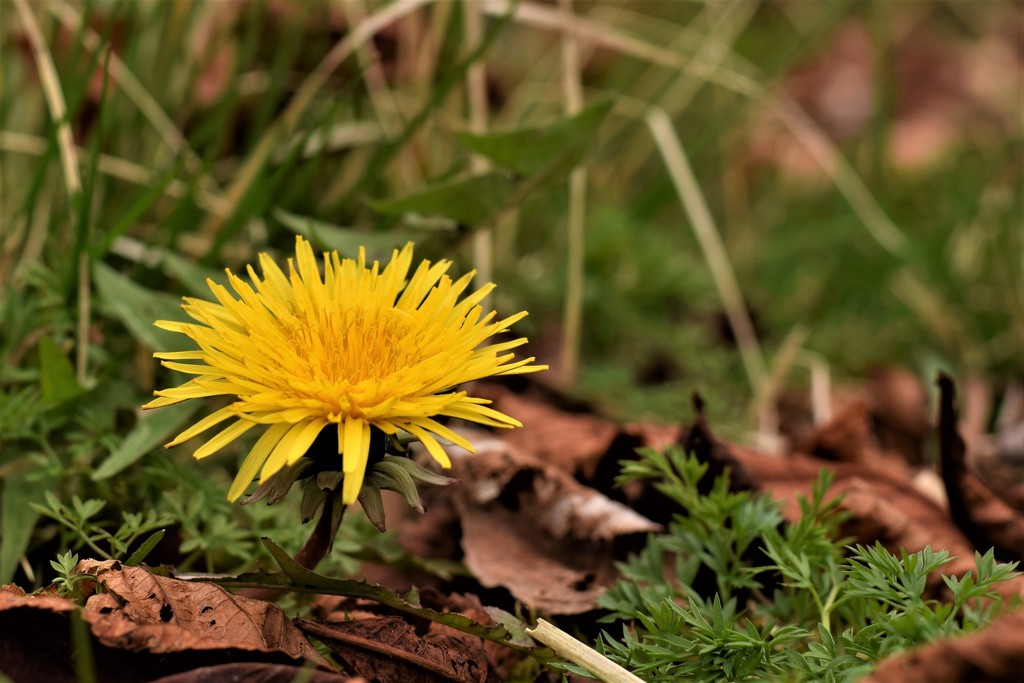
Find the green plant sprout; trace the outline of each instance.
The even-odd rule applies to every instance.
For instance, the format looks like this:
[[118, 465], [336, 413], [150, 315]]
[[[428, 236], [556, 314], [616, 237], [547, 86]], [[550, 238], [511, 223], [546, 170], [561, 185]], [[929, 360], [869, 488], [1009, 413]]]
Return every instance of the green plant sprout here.
[[[952, 560], [946, 551], [930, 549], [894, 555], [877, 542], [874, 546], [848, 545], [838, 534], [844, 516], [838, 499], [825, 500], [832, 476], [824, 469], [808, 499], [800, 498], [801, 517], [785, 526], [779, 504], [765, 495], [729, 491], [728, 474], [717, 477], [707, 495], [697, 489], [708, 467], [675, 446], [663, 452], [643, 448], [637, 460], [624, 463], [620, 483], [646, 479], [679, 506], [665, 535], [652, 536], [645, 548], [620, 566], [623, 578], [600, 599], [601, 606], [611, 611], [606, 621], [621, 623], [621, 637], [604, 632], [596, 649], [649, 681], [853, 680], [867, 673], [882, 658], [934, 639], [974, 631], [1019, 602], [1001, 605], [993, 586], [1017, 575], [1015, 563], [996, 563], [992, 551], [976, 555], [977, 574], [941, 577], [951, 596], [948, 602], [926, 596], [927, 577]], [[700, 571], [705, 577], [710, 569], [717, 587], [711, 596], [698, 593], [694, 585]], [[586, 673], [571, 664], [566, 669]]]

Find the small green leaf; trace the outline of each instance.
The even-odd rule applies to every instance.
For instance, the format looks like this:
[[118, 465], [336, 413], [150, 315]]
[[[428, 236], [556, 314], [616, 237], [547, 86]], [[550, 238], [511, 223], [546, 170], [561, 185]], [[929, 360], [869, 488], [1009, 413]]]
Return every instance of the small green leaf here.
[[154, 327], [153, 322], [157, 320], [185, 320], [185, 315], [181, 310], [181, 298], [149, 290], [136, 284], [101, 262], [94, 265], [94, 280], [103, 302], [114, 316], [122, 322], [137, 341], [149, 348], [164, 351], [186, 350], [194, 347], [192, 342], [183, 335]]
[[103, 480], [117, 474], [134, 463], [164, 441], [186, 421], [193, 415], [199, 406], [198, 402], [186, 402], [157, 410], [145, 411], [122, 442], [96, 470], [91, 477], [95, 481]]
[[497, 172], [460, 178], [435, 185], [420, 193], [396, 199], [372, 201], [370, 205], [374, 210], [387, 215], [398, 215], [409, 213], [424, 215], [439, 215], [450, 219], [461, 225], [472, 226], [482, 223], [504, 205], [515, 189], [515, 182], [505, 174]]
[[24, 467], [15, 468], [13, 463], [9, 463], [10, 471], [3, 478], [4, 485], [0, 497], [0, 584], [7, 583], [12, 579], [19, 559], [27, 548], [40, 513], [31, 505], [36, 501], [41, 500], [44, 494], [53, 484], [52, 480], [42, 478], [38, 479], [30, 476], [34, 471], [25, 458]]
[[480, 637], [521, 649], [527, 649], [514, 639], [504, 625], [483, 625], [461, 614], [444, 613], [412, 604], [392, 590], [363, 581], [330, 578], [316, 573], [302, 566], [268, 538], [264, 538], [263, 543], [282, 570], [284, 574], [246, 574], [230, 579], [218, 579], [214, 582], [225, 587], [247, 587], [257, 585], [261, 587], [275, 587], [304, 592], [311, 592], [369, 599], [412, 615], [431, 620]]
[[211, 269], [197, 264], [170, 251], [165, 251], [160, 258], [160, 263], [165, 273], [172, 277], [193, 295], [209, 298], [211, 293], [207, 283], [207, 278], [225, 286], [229, 283], [226, 274], [223, 269], [219, 270]]
[[41, 389], [43, 401], [51, 405], [59, 405], [81, 394], [84, 390], [76, 381], [74, 368], [69, 360], [64, 354], [55, 340], [49, 337], [45, 336], [40, 339], [39, 348], [41, 372]]
[[386, 531], [385, 520], [385, 513], [380, 489], [376, 487], [364, 485], [360, 491], [358, 499], [365, 514], [368, 520], [382, 533]]
[[361, 246], [366, 248], [370, 252], [386, 252], [394, 248], [400, 248], [408, 242], [415, 242], [421, 235], [410, 231], [392, 231], [377, 233], [342, 227], [312, 218], [297, 215], [278, 208], [273, 210], [273, 216], [283, 225], [294, 233], [300, 235], [325, 248], [338, 251], [341, 255], [356, 256]]
[[135, 552], [130, 555], [124, 564], [131, 565], [135, 565], [140, 564], [159, 543], [165, 535], [166, 529], [160, 529], [149, 536]]
[[474, 152], [487, 158], [497, 165], [528, 177], [547, 170], [557, 162], [562, 175], [578, 164], [593, 144], [598, 129], [611, 110], [613, 101], [603, 100], [590, 105], [571, 117], [559, 119], [545, 126], [482, 134], [461, 133], [456, 136], [461, 143]]

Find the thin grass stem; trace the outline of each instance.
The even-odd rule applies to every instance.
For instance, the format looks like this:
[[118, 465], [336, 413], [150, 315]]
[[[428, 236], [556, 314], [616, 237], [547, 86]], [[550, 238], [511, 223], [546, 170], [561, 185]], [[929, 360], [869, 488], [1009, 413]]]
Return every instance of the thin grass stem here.
[[[587, 171], [582, 164], [572, 170], [569, 180], [569, 203], [567, 221], [567, 282], [563, 307], [563, 341], [561, 357], [561, 378], [566, 386], [572, 386], [578, 377], [583, 307], [584, 280]], [[562, 80], [566, 114], [573, 115], [582, 110], [583, 98], [579, 42], [576, 36], [567, 33], [562, 36]], [[560, 0], [559, 9], [567, 16], [573, 15], [573, 0]]]
[[[252, 152], [246, 158], [227, 191], [227, 199], [235, 208], [259, 176], [262, 169], [281, 140], [286, 139], [296, 130], [302, 118], [316, 95], [334, 72], [353, 54], [355, 50], [387, 26], [434, 0], [398, 0], [371, 15], [364, 21], [354, 27], [329, 51], [300, 85], [285, 110], [267, 129], [260, 138]], [[200, 226], [199, 232], [206, 238], [214, 237], [225, 223], [224, 219], [210, 215]]]
[[734, 333], [747, 376], [756, 396], [766, 381], [767, 371], [763, 355], [742, 293], [719, 233], [670, 119], [662, 109], [652, 108], [647, 114], [646, 119], [680, 199], [682, 207], [688, 216], [701, 249], [710, 270], [731, 328]]
[[[184, 155], [186, 169], [199, 176], [198, 187], [212, 195], [218, 195], [220, 190], [215, 181], [209, 174], [203, 173], [203, 162], [191, 148], [186, 138], [142, 83], [116, 54], [111, 52], [108, 63], [109, 77], [113, 79], [149, 122], [167, 147], [175, 155]], [[95, 31], [88, 27], [83, 27], [82, 17], [74, 7], [67, 2], [50, 5], [50, 10], [59, 21], [71, 32], [82, 37], [82, 41], [86, 48], [94, 52], [103, 49], [103, 40]]]
[[[82, 194], [82, 182], [78, 166], [79, 159], [68, 117], [67, 107], [55, 65], [38, 23], [25, 0], [13, 0], [33, 52], [43, 94], [55, 126], [55, 133], [72, 220]], [[76, 364], [76, 379], [81, 384], [85, 383], [88, 372], [88, 334], [90, 322], [90, 278], [87, 240], [78, 256], [77, 269]]]
[[[476, 134], [487, 133], [489, 115], [486, 84], [486, 60], [481, 56], [477, 61], [470, 65], [466, 72], [467, 101], [469, 118], [469, 129]], [[483, 281], [491, 281], [493, 274], [493, 228], [489, 226], [477, 230], [473, 237], [472, 246], [474, 264]], [[478, 49], [483, 39], [483, 13], [479, 2], [475, 0], [464, 0], [465, 32], [465, 53], [471, 54]], [[475, 174], [483, 174], [491, 168], [488, 160], [480, 155], [474, 154], [470, 159], [471, 171]]]
[[889, 218], [852, 167], [817, 124], [787, 94], [766, 95], [764, 88], [752, 78], [736, 70], [701, 62], [672, 50], [623, 33], [610, 26], [576, 15], [566, 19], [558, 11], [525, 1], [514, 6], [507, 0], [482, 0], [485, 13], [504, 14], [514, 9], [513, 20], [540, 28], [572, 33], [587, 42], [671, 68], [686, 70], [707, 81], [756, 100], [764, 100], [764, 104], [809, 152], [853, 209], [873, 239], [892, 255], [905, 256], [909, 249], [909, 240]]
[[530, 636], [551, 648], [560, 656], [580, 666], [605, 683], [644, 683], [641, 679], [627, 670], [543, 619], [539, 619], [535, 628], [525, 630]]
[[[160, 175], [149, 168], [119, 157], [108, 154], [99, 153], [97, 163], [97, 170], [106, 175], [141, 186], [151, 185], [160, 181]], [[46, 153], [47, 143], [44, 138], [15, 131], [0, 130], [0, 151], [11, 152], [35, 156], [41, 156]], [[232, 209], [223, 198], [206, 190], [200, 189], [195, 196], [196, 205], [208, 212], [228, 218]], [[178, 199], [188, 196], [191, 190], [188, 184], [180, 180], [174, 179], [167, 183], [164, 191], [168, 196]], [[83, 149], [75, 147], [80, 159]]]

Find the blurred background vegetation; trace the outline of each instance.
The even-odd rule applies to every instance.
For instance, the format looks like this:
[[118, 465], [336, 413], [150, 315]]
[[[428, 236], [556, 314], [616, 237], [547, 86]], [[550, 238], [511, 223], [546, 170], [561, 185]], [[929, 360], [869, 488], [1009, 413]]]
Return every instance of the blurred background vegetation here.
[[[1021, 7], [1014, 2], [726, 0], [332, 0], [3, 0], [0, 83], [0, 579], [34, 583], [56, 550], [86, 548], [120, 556], [156, 527], [171, 526], [179, 566], [228, 570], [251, 567], [259, 535], [299, 544], [304, 530], [265, 509], [231, 507], [222, 498], [234, 465], [229, 457], [196, 465], [183, 447], [165, 456], [159, 446], [191, 416], [187, 407], [141, 416], [138, 407], [156, 387], [179, 383], [150, 356], [182, 342], [150, 325], [155, 318], [178, 318], [180, 295], [207, 296], [205, 279], [252, 262], [259, 251], [288, 255], [297, 232], [350, 256], [363, 243], [377, 258], [412, 239], [421, 257], [447, 258], [500, 284], [490, 303], [502, 311], [530, 310], [522, 326], [536, 354], [554, 366], [548, 380], [617, 419], [683, 420], [693, 391], [702, 391], [718, 423], [736, 437], [774, 429], [774, 407], [783, 389], [804, 393], [885, 367], [903, 367], [927, 377], [938, 367], [1004, 384], [1024, 370], [1021, 201]], [[103, 510], [71, 500], [106, 500]], [[149, 521], [121, 516], [151, 510]]]

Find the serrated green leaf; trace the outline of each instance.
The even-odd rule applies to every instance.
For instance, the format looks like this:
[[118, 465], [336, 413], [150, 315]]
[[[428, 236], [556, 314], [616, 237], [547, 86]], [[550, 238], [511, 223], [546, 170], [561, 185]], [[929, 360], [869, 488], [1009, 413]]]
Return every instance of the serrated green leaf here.
[[181, 298], [147, 289], [136, 284], [102, 262], [97, 262], [94, 266], [94, 281], [101, 298], [112, 314], [122, 322], [137, 341], [151, 349], [165, 351], [187, 350], [194, 347], [191, 341], [183, 335], [153, 327], [155, 320], [185, 320], [186, 316], [181, 309]]
[[51, 479], [29, 477], [35, 472], [26, 458], [21, 467], [10, 467], [10, 473], [3, 477], [3, 488], [0, 494], [0, 584], [9, 582], [12, 578], [20, 558], [27, 548], [37, 521], [40, 515], [36, 501], [41, 500], [53, 483]]
[[[598, 129], [611, 110], [613, 102], [608, 99], [590, 105], [571, 117], [559, 119], [545, 126], [483, 134], [457, 133], [458, 140], [470, 150], [487, 158], [498, 166], [511, 170], [525, 177], [529, 177], [541, 172], [551, 170], [563, 174], [580, 162], [593, 143]], [[556, 169], [550, 168], [557, 162]]]
[[228, 286], [228, 279], [224, 270], [217, 270], [198, 265], [170, 251], [165, 251], [161, 256], [160, 263], [165, 273], [172, 277], [193, 295], [201, 297], [210, 297], [211, 293], [206, 280], [209, 279], [224, 286]]
[[134, 463], [165, 440], [196, 412], [200, 404], [192, 401], [145, 412], [140, 416], [135, 425], [122, 442], [96, 470], [91, 477], [95, 481], [106, 479], [120, 472]]
[[314, 243], [330, 250], [335, 250], [345, 256], [353, 257], [357, 255], [360, 247], [364, 247], [370, 252], [386, 252], [391, 249], [403, 247], [407, 242], [414, 242], [423, 235], [409, 231], [392, 231], [377, 233], [343, 227], [308, 217], [298, 215], [276, 208], [272, 213], [275, 219], [295, 234], [305, 237]]
[[39, 342], [41, 391], [44, 402], [52, 406], [61, 404], [81, 394], [85, 391], [76, 381], [74, 368], [55, 340], [44, 335]]
[[163, 538], [166, 532], [164, 529], [160, 529], [149, 536], [135, 552], [130, 555], [126, 562], [129, 565], [136, 565], [142, 562]]
[[234, 578], [213, 580], [219, 585], [226, 587], [266, 587], [369, 599], [409, 614], [447, 625], [458, 630], [519, 649], [534, 649], [527, 645], [522, 645], [501, 625], [483, 625], [461, 614], [444, 613], [412, 604], [392, 590], [363, 581], [330, 578], [316, 573], [302, 566], [268, 538], [262, 541], [284, 574], [244, 574]]
[[474, 226], [482, 223], [502, 207], [512, 195], [516, 186], [515, 180], [502, 173], [494, 172], [447, 181], [433, 186], [424, 191], [401, 198], [369, 202], [372, 208], [385, 215], [399, 215], [409, 213], [444, 216], [461, 225]]

